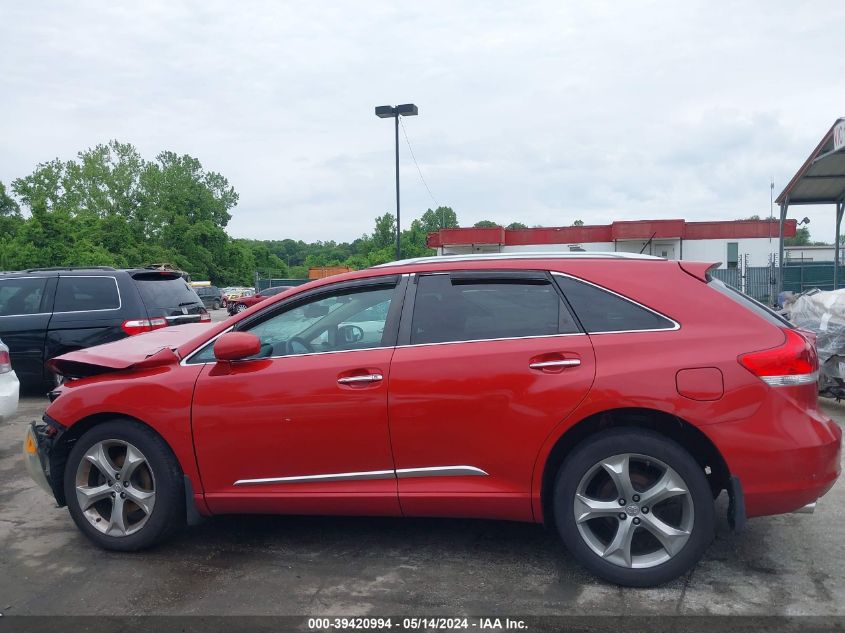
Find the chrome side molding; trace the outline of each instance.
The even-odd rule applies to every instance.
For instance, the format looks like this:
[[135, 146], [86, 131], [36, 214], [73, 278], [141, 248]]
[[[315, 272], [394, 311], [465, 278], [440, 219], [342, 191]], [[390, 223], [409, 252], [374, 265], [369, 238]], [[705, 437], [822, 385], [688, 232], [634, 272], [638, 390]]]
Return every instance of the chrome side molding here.
[[234, 484], [235, 486], [257, 484], [282, 483], [301, 483], [303, 482], [357, 480], [384, 479], [394, 478], [395, 474], [395, 470], [380, 470], [378, 471], [369, 471], [325, 474], [294, 476], [267, 478], [237, 480]]
[[455, 466], [432, 467], [399, 469], [395, 470], [397, 478], [426, 477], [451, 476], [488, 476], [487, 472], [479, 468], [465, 465]]
[[367, 471], [279, 477], [254, 479], [242, 479], [234, 482], [234, 486], [281, 483], [298, 483], [367, 480], [399, 478], [453, 476], [487, 476], [488, 472], [473, 466], [459, 465], [457, 466], [446, 466]]

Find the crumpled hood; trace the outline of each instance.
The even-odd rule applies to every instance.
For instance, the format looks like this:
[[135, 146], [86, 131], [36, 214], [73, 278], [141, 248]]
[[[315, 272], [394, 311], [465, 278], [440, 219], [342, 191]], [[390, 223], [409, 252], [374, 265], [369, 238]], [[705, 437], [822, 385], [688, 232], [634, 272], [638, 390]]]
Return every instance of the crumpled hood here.
[[182, 359], [176, 350], [181, 345], [201, 335], [209, 332], [209, 324], [188, 324], [163, 328], [154, 331], [133, 336], [114, 342], [67, 353], [49, 360], [46, 365], [54, 372], [68, 377], [77, 378], [121, 370], [145, 368], [177, 363]]

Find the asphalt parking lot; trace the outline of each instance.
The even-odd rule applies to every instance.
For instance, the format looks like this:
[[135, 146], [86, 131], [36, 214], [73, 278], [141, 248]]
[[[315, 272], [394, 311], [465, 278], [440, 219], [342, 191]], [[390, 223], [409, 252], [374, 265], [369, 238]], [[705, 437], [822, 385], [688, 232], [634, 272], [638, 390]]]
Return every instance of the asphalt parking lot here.
[[[845, 487], [841, 482], [821, 501], [814, 515], [792, 515], [753, 519], [743, 534], [731, 535], [722, 510], [716, 539], [694, 572], [662, 588], [644, 590], [617, 588], [583, 573], [552, 533], [539, 526], [493, 521], [278, 517], [220, 517], [188, 530], [153, 551], [131, 554], [105, 552], [94, 547], [76, 530], [65, 509], [58, 509], [26, 474], [20, 452], [25, 424], [41, 415], [47, 400], [31, 396], [22, 399], [18, 416], [0, 425], [0, 612], [6, 615], [35, 614], [288, 614], [292, 615], [491, 614], [626, 614], [845, 615]], [[841, 425], [845, 423], [845, 407], [825, 400], [824, 407]]]

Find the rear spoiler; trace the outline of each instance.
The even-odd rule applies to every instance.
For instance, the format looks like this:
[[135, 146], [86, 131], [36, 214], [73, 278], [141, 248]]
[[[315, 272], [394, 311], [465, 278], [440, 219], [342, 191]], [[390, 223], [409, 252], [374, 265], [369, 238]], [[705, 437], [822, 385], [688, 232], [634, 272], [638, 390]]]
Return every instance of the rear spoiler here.
[[709, 271], [718, 268], [721, 264], [721, 262], [712, 263], [689, 261], [677, 261], [681, 269], [688, 274], [706, 283], [710, 281]]
[[171, 279], [183, 278], [180, 272], [169, 270], [144, 270], [142, 271], [138, 271], [131, 273], [131, 278], [138, 280], [148, 280]]

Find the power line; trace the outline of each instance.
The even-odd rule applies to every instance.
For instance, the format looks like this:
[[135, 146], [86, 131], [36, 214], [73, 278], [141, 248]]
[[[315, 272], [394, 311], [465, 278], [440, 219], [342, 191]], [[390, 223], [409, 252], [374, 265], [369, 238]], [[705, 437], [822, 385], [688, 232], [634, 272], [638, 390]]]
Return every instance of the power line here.
[[407, 144], [411, 155], [419, 174], [420, 178], [428, 193], [434, 203], [436, 208], [440, 206], [424, 178], [419, 165], [416, 159], [401, 117], [398, 117]]

